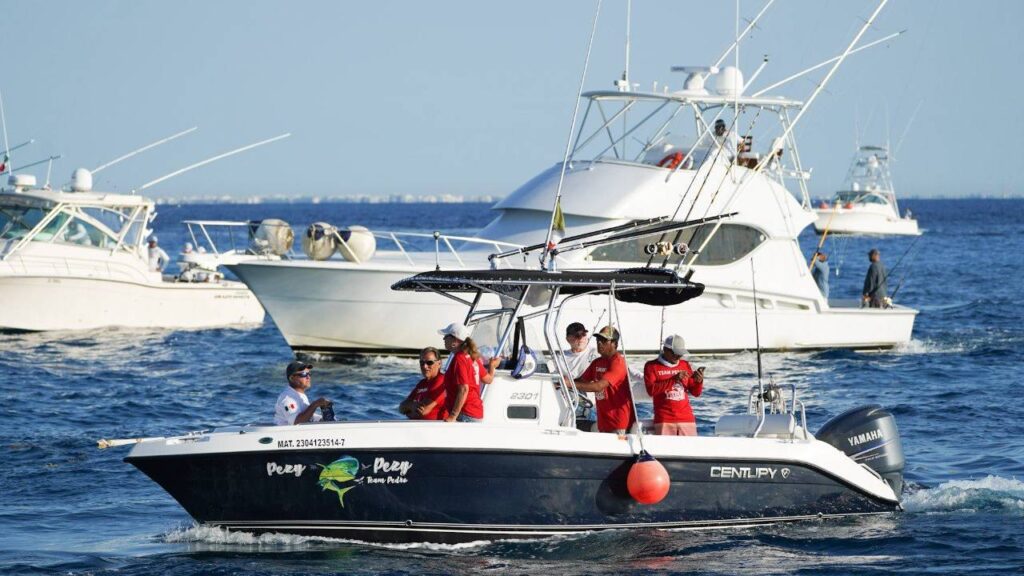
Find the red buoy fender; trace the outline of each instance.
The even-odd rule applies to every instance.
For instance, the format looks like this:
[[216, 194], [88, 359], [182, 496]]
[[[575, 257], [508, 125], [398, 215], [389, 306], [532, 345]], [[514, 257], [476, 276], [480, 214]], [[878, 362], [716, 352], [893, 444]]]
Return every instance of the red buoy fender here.
[[658, 162], [656, 166], [665, 167], [671, 170], [673, 170], [683, 162], [684, 158], [684, 153], [680, 151], [676, 151], [667, 155]]
[[670, 479], [665, 467], [646, 451], [641, 451], [631, 467], [627, 477], [627, 487], [630, 494], [636, 501], [642, 504], [654, 504], [663, 500], [670, 490]]

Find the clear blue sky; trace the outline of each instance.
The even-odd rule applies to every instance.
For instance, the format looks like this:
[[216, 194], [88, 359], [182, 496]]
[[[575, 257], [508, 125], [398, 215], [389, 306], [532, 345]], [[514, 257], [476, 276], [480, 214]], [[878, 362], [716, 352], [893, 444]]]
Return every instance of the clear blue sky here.
[[[46, 1], [9, 0], [0, 5], [4, 73], [0, 79], [11, 143], [35, 138], [37, 143], [16, 153], [16, 165], [59, 152], [65, 156], [54, 169], [61, 183], [76, 166], [92, 167], [143, 144], [197, 124], [200, 131], [97, 175], [97, 187], [123, 191], [207, 156], [286, 131], [292, 138], [209, 166], [149, 189], [152, 195], [166, 197], [195, 195], [506, 194], [561, 157], [596, 3], [592, 0], [395, 2], [219, 0]], [[892, 0], [864, 41], [906, 28], [904, 37], [852, 57], [797, 129], [804, 164], [813, 168], [812, 193], [826, 196], [842, 182], [853, 149], [855, 118], [860, 118], [865, 140], [884, 140], [887, 108], [895, 141], [918, 103], [924, 102], [898, 156], [897, 189], [904, 197], [1024, 193], [1018, 159], [1024, 156], [1020, 103], [1024, 1]], [[670, 65], [710, 63], [728, 45], [734, 28], [734, 2], [634, 0], [631, 77], [646, 88], [654, 81], [680, 87], [683, 77], [668, 72]], [[760, 86], [839, 53], [874, 8], [874, 0], [778, 0], [741, 49], [741, 67], [749, 76], [766, 52], [772, 60], [758, 82]], [[622, 73], [625, 0], [604, 0], [587, 88], [607, 88]], [[806, 99], [814, 85], [809, 79], [787, 85], [783, 95]], [[740, 12], [751, 18], [764, 2], [743, 0]]]

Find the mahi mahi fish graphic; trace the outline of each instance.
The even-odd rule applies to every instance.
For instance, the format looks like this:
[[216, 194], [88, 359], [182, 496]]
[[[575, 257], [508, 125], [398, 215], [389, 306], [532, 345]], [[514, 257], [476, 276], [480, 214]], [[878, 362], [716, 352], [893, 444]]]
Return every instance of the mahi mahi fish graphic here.
[[[344, 507], [344, 495], [356, 485], [361, 483], [361, 479], [356, 479], [356, 475], [360, 469], [360, 465], [357, 459], [349, 456], [344, 456], [327, 465], [317, 464], [322, 470], [318, 478], [318, 484], [325, 490], [329, 490], [337, 493], [341, 507]], [[351, 481], [355, 482], [351, 485], [343, 487], [339, 485]]]

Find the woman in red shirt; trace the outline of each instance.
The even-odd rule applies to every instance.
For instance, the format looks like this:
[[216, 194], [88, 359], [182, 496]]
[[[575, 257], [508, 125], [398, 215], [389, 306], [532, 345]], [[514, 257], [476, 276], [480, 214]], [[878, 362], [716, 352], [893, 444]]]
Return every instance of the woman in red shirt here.
[[488, 384], [492, 382], [494, 373], [500, 361], [500, 357], [493, 357], [485, 368], [479, 351], [475, 343], [470, 337], [470, 330], [462, 323], [453, 323], [438, 332], [444, 336], [444, 347], [454, 356], [445, 374], [445, 422], [480, 422], [484, 416], [480, 387], [481, 383]]

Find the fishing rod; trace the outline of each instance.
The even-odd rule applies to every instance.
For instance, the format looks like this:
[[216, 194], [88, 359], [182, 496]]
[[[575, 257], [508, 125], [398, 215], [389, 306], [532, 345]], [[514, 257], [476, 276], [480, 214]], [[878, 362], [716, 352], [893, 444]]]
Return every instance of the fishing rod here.
[[[897, 262], [892, 269], [888, 271], [885, 278], [888, 279], [910, 253], [921, 236], [917, 236], [908, 248]], [[905, 272], [901, 277], [890, 297], [894, 299], [909, 274]], [[908, 266], [912, 259], [911, 260], [907, 260]]]
[[[560, 202], [562, 191], [572, 149], [572, 141], [579, 110], [579, 102], [582, 95], [590, 59], [601, 7], [602, 0], [598, 0], [596, 8], [586, 56], [577, 96], [574, 105], [574, 109], [568, 134], [556, 192], [555, 202], [553, 206], [545, 243], [545, 250], [541, 258], [541, 264], [542, 268], [546, 267], [550, 249], [550, 244], [553, 236], [556, 223], [556, 217], [561, 213]], [[564, 222], [562, 231], [564, 234]]]
[[[612, 233], [624, 230], [652, 225], [662, 222], [668, 219], [668, 215], [640, 220], [632, 221], [628, 223], [612, 227], [570, 236], [562, 239], [562, 242], [569, 242], [591, 237], [598, 235]], [[527, 254], [535, 250], [545, 247], [547, 243], [538, 243], [500, 253], [492, 254], [487, 258], [490, 260], [500, 259], [520, 254]]]
[[682, 222], [675, 222], [665, 225], [629, 232], [619, 235], [592, 241], [567, 245], [561, 248], [556, 248], [551, 251], [552, 256], [556, 256], [564, 252], [615, 243], [639, 237], [686, 228], [697, 226], [710, 222], [714, 222], [735, 216], [738, 212], [729, 213]]

